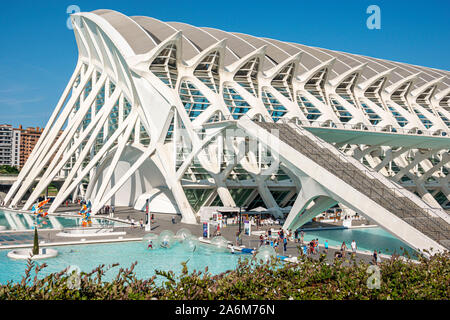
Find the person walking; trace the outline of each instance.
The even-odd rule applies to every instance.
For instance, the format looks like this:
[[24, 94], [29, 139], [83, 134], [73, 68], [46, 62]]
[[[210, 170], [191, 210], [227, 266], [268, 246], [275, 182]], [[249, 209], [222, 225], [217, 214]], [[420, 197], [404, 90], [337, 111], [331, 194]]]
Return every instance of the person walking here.
[[375, 249], [373, 253], [373, 257], [372, 261], [373, 265], [377, 265], [378, 257], [377, 257], [378, 255], [376, 250]]
[[283, 247], [285, 253], [287, 250], [287, 239], [286, 236], [283, 240]]
[[352, 257], [355, 257], [356, 255], [357, 247], [356, 242], [354, 239], [351, 244], [352, 252]]
[[378, 267], [381, 263], [381, 251], [378, 251], [377, 257], [376, 260], [376, 264]]
[[329, 241], [325, 240], [324, 247], [325, 254], [329, 253], [328, 252], [328, 242]]
[[343, 258], [345, 258], [347, 247], [345, 243], [345, 242], [344, 240], [341, 246], [341, 251]]
[[302, 245], [303, 251], [303, 255], [307, 255], [305, 256], [309, 255], [309, 251], [306, 245]]
[[294, 233], [294, 236], [295, 240], [294, 240], [296, 244], [299, 240], [298, 237], [299, 233], [297, 228]]
[[301, 244], [303, 244], [304, 240], [304, 232], [302, 229], [300, 234], [301, 236]]

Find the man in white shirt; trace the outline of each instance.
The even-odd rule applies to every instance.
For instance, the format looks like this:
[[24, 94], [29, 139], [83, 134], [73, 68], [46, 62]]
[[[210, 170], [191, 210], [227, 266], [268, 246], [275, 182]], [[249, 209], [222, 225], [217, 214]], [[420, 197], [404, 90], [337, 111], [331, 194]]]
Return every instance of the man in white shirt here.
[[356, 254], [357, 246], [355, 240], [353, 240], [351, 244], [352, 251], [352, 255], [355, 256]]

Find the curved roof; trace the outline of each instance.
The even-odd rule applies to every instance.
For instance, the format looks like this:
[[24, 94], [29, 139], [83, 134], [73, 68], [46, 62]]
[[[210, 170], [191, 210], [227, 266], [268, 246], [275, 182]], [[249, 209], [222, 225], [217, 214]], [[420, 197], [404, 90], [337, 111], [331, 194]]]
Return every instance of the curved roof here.
[[450, 87], [450, 71], [435, 69], [407, 64], [326, 49], [253, 36], [234, 32], [229, 32], [207, 27], [196, 27], [188, 24], [177, 22], [165, 22], [149, 17], [138, 16], [128, 17], [118, 12], [111, 10], [97, 10], [92, 12], [108, 21], [123, 37], [129, 44], [136, 54], [146, 53], [179, 30], [182, 32], [182, 56], [184, 60], [189, 60], [202, 51], [221, 40], [226, 39], [227, 43], [224, 60], [226, 66], [266, 45], [266, 54], [262, 69], [267, 70], [302, 51], [299, 67], [299, 72], [305, 72], [330, 59], [336, 58], [330, 72], [329, 78], [331, 79], [353, 68], [365, 63], [366, 65], [361, 71], [361, 81], [366, 80], [384, 71], [395, 68], [391, 74], [387, 86], [418, 73], [418, 77], [414, 84], [416, 88], [421, 86], [428, 82], [441, 77], [445, 77], [443, 83]]
[[142, 54], [148, 52], [149, 50], [157, 45], [153, 39], [147, 35], [147, 33], [136, 23], [128, 17], [118, 12], [110, 10], [105, 10], [104, 9], [100, 10], [92, 11], [109, 22], [122, 36], [125, 39], [136, 54]]

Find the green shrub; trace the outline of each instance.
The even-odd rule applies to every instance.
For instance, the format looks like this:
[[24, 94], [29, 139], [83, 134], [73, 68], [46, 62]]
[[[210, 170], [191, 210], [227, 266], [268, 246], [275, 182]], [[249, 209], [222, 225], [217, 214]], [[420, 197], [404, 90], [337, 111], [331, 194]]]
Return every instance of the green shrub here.
[[7, 165], [0, 165], [0, 175], [11, 175], [18, 174], [19, 172], [19, 170], [15, 167]]
[[[295, 299], [331, 299], [335, 300], [368, 299], [399, 299], [403, 300], [424, 299], [449, 299], [450, 287], [449, 253], [433, 255], [430, 259], [420, 258], [418, 263], [408, 262], [394, 256], [380, 265], [381, 283], [379, 289], [370, 289], [367, 285], [369, 264], [362, 263], [336, 261], [328, 265], [324, 259], [314, 260], [304, 257], [299, 257], [299, 263], [282, 263], [277, 260], [264, 264], [257, 263], [254, 259], [250, 261], [241, 260], [236, 269], [214, 276], [209, 273], [207, 268], [203, 271], [189, 272], [185, 262], [181, 273], [178, 277], [171, 271], [156, 271], [157, 275], [145, 280], [138, 279], [134, 273], [135, 263], [128, 269], [120, 269], [115, 279], [108, 282], [102, 281], [105, 271], [118, 265], [109, 266], [101, 265], [89, 273], [81, 273], [77, 287], [73, 288], [67, 284], [71, 275], [66, 274], [66, 270], [38, 279], [38, 274], [46, 265], [39, 266], [29, 260], [21, 283], [9, 283], [0, 286], [0, 300], [53, 299], [87, 300], [150, 299], [164, 299], [177, 300], [192, 299], [203, 300], [212, 299], [216, 300], [223, 299], [229, 300], [266, 299], [282, 300]], [[155, 282], [156, 276], [163, 276], [164, 282], [158, 286]], [[33, 269], [35, 275], [32, 282], [31, 277]]]

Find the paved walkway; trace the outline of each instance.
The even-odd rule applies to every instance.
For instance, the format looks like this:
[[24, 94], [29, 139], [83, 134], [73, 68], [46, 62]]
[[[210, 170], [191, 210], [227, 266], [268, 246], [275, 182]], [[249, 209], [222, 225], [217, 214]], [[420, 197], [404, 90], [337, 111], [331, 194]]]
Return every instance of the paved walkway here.
[[[85, 241], [80, 241], [80, 238], [73, 238], [61, 237], [57, 235], [61, 230], [47, 230], [43, 229], [39, 230], [39, 234], [40, 242], [44, 241], [46, 246], [59, 245], [65, 242], [69, 244], [86, 244], [90, 242], [105, 241], [127, 241], [140, 239], [148, 233], [138, 225], [141, 219], [145, 222], [145, 213], [128, 207], [120, 207], [115, 209], [114, 220], [123, 222], [128, 219], [135, 219], [137, 226], [135, 227], [130, 226], [124, 227], [114, 227], [115, 232], [125, 231], [127, 234], [120, 236], [113, 236], [107, 235], [92, 237], [85, 237]], [[151, 230], [152, 233], [158, 234], [164, 230], [170, 230], [176, 233], [179, 229], [184, 228], [188, 229], [194, 235], [198, 237], [202, 237], [202, 225], [192, 225], [181, 223], [181, 217], [165, 214], [154, 214], [155, 218]], [[32, 246], [32, 240], [27, 244], [31, 231], [8, 233], [7, 237], [13, 240], [1, 243], [0, 249], [10, 248], [15, 245], [19, 247], [28, 246]], [[229, 225], [221, 230], [221, 235], [236, 246], [236, 234], [239, 229], [239, 225]], [[243, 235], [243, 224], [242, 227], [242, 244], [248, 248], [259, 248], [259, 236], [253, 235], [251, 236]], [[289, 241], [287, 247], [287, 251], [284, 253], [281, 245], [278, 249], [278, 255], [289, 256], [298, 256], [299, 252], [298, 248], [299, 244]], [[69, 214], [76, 215], [80, 206], [68, 204], [69, 206], [61, 206], [55, 213], [61, 215]], [[371, 255], [364, 252], [358, 252], [356, 256], [356, 261], [363, 261], [370, 263], [372, 259]], [[305, 233], [308, 233], [306, 228], [329, 227], [336, 227], [336, 224], [325, 224], [316, 222], [305, 226]], [[327, 262], [334, 262], [334, 255], [338, 248], [330, 248], [326, 256]], [[277, 230], [282, 227], [278, 225], [272, 226], [264, 226], [259, 230], [266, 231], [270, 228]], [[110, 218], [106, 215], [96, 215], [95, 218]], [[317, 259], [321, 255], [317, 254], [310, 257]], [[176, 224], [172, 224], [172, 217], [175, 217]], [[319, 252], [324, 253], [324, 249], [322, 245]], [[348, 251], [347, 258], [352, 254]], [[388, 257], [382, 255], [382, 259]]]

